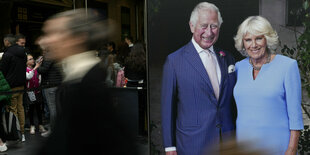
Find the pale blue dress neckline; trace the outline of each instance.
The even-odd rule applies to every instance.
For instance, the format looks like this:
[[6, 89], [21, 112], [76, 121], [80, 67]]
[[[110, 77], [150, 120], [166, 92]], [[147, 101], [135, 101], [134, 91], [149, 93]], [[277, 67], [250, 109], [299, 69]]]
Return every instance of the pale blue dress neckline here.
[[254, 82], [262, 78], [259, 77], [263, 76], [260, 74], [264, 74], [265, 70], [266, 70], [265, 68], [272, 66], [272, 65], [277, 58], [278, 56], [278, 54], [276, 54], [274, 58], [268, 63], [267, 64], [263, 64], [255, 80], [253, 77], [253, 69], [252, 65], [251, 65], [249, 60], [251, 59], [248, 57], [248, 72], [250, 76], [252, 82]]

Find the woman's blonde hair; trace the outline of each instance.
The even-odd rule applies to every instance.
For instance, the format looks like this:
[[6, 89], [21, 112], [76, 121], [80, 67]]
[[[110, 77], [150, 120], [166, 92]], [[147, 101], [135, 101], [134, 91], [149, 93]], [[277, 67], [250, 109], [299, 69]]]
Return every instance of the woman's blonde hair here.
[[267, 52], [274, 54], [278, 46], [278, 37], [277, 33], [272, 27], [268, 20], [263, 17], [259, 16], [249, 16], [245, 21], [241, 22], [243, 23], [239, 26], [237, 34], [234, 38], [235, 42], [235, 47], [242, 55], [247, 56], [249, 56], [248, 55], [244, 48], [243, 42], [243, 38], [247, 33], [251, 33], [251, 34], [256, 36], [263, 35], [265, 38], [267, 42]]

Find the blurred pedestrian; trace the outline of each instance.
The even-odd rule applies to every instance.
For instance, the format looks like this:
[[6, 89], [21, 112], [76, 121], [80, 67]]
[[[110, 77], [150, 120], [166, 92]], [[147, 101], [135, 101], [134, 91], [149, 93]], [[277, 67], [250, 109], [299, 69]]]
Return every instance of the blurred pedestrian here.
[[48, 55], [49, 55], [47, 50], [46, 49], [41, 43], [39, 40], [38, 43], [42, 49], [43, 50], [43, 54], [42, 63], [40, 66], [37, 70], [40, 75], [41, 73], [42, 79], [43, 95], [46, 101], [48, 110], [49, 112], [49, 119], [48, 132], [45, 132], [41, 134], [44, 137], [48, 137], [51, 133], [54, 127], [57, 113], [56, 108], [56, 92], [58, 87], [61, 83], [63, 78], [61, 68], [57, 63], [56, 60], [51, 59]]
[[44, 23], [43, 30], [44, 34], [41, 39], [41, 43], [48, 51], [48, 56], [53, 59], [62, 64], [64, 73], [64, 79], [62, 85], [58, 88], [56, 98], [57, 117], [54, 130], [39, 154], [43, 154], [47, 155], [52, 154], [65, 155], [69, 154], [80, 155], [89, 154], [90, 150], [94, 154], [133, 154], [134, 147], [127, 134], [127, 128], [123, 127], [117, 118], [110, 98], [109, 91], [104, 84], [106, 76], [106, 66], [102, 63], [93, 50], [97, 48], [97, 44], [107, 37], [110, 32], [108, 24], [100, 19], [97, 12], [91, 9], [87, 9], [87, 14], [85, 9], [76, 9], [56, 14], [50, 18]]

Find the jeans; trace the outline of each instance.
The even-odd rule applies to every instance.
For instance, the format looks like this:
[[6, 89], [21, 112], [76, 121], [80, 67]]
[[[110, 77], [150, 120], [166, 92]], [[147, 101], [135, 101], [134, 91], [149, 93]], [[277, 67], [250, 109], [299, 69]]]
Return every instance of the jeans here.
[[50, 126], [52, 130], [55, 124], [56, 114], [56, 93], [57, 87], [51, 87], [53, 88], [48, 88], [43, 90], [44, 95], [46, 99], [47, 104], [49, 109], [50, 117]]

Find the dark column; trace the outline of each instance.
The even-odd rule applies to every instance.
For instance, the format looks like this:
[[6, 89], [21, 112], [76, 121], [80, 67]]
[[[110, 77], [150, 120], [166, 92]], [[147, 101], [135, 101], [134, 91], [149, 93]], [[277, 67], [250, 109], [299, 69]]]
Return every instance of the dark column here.
[[[12, 21], [11, 14], [13, 3], [13, 2], [6, 1], [4, 2], [0, 2], [0, 17], [1, 21], [0, 28], [0, 38], [3, 38], [4, 35], [8, 34], [10, 29], [10, 25]], [[3, 40], [2, 39], [0, 40], [1, 42], [0, 46], [4, 45], [2, 44]]]
[[75, 0], [75, 7], [77, 8], [81, 8], [85, 7], [85, 0]]

